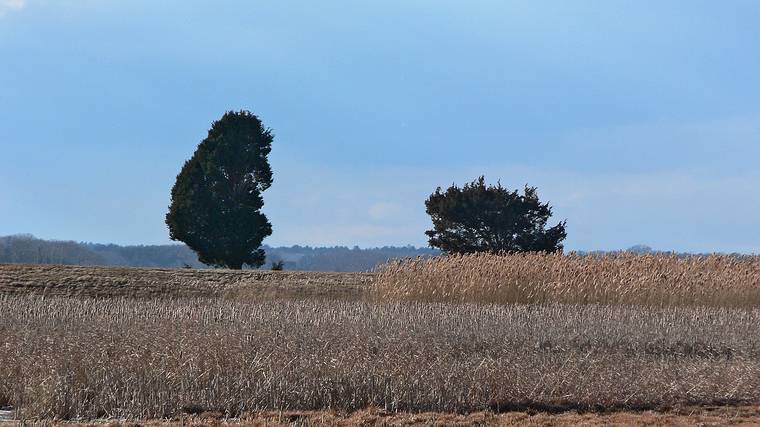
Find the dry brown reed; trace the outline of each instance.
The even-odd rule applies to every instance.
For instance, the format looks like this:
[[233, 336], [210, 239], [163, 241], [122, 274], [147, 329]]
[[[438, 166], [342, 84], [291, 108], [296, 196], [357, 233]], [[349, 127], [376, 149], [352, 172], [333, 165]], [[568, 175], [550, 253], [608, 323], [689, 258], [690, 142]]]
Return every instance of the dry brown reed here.
[[390, 411], [428, 411], [461, 412], [534, 408], [538, 410], [636, 408], [650, 408], [677, 404], [758, 403], [760, 384], [760, 311], [702, 307], [682, 308], [582, 305], [510, 305], [312, 301], [276, 301], [249, 303], [210, 298], [172, 300], [67, 298], [28, 296], [0, 296], [0, 405], [14, 405], [24, 417], [71, 419], [115, 418], [154, 419], [209, 410], [231, 417], [255, 410], [352, 410], [374, 407]]
[[591, 256], [531, 253], [510, 255], [479, 254], [400, 260], [379, 268], [373, 293], [376, 300], [393, 301], [474, 302], [507, 304], [511, 303], [626, 304], [654, 306], [687, 306], [760, 307], [760, 256], [738, 256], [718, 255], [686, 257], [668, 254], [641, 255], [626, 253], [601, 256]]

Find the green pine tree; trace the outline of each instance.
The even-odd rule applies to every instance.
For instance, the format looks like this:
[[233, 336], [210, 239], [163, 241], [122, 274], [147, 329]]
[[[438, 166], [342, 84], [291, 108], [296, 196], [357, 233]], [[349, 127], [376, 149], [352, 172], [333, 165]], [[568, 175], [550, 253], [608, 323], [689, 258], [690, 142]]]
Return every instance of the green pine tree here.
[[453, 185], [444, 192], [440, 187], [425, 201], [426, 211], [431, 217], [434, 229], [426, 231], [430, 246], [438, 248], [445, 252], [458, 254], [478, 252], [505, 253], [528, 252], [551, 252], [562, 251], [563, 247], [561, 243], [566, 238], [565, 221], [546, 229], [552, 210], [548, 203], [540, 203], [536, 187], [526, 187], [523, 195], [506, 189], [499, 184], [486, 186], [483, 176], [461, 188]]
[[245, 265], [260, 267], [265, 262], [265, 255], [261, 247], [263, 239], [272, 234], [272, 227], [264, 214], [260, 211], [264, 204], [261, 193], [272, 185], [272, 172], [267, 157], [271, 150], [273, 135], [270, 129], [265, 128], [257, 116], [247, 111], [225, 112], [221, 119], [213, 123], [208, 135], [199, 145], [191, 159], [186, 161], [171, 192], [171, 203], [166, 219], [171, 239], [183, 242], [196, 252], [200, 261], [208, 265], [238, 269]]

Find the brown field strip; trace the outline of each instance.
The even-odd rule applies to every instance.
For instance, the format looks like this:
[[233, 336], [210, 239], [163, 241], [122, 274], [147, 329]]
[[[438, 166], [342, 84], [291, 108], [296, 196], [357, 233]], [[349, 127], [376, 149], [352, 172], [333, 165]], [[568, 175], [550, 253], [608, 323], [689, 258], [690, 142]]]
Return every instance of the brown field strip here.
[[0, 295], [32, 295], [79, 297], [132, 297], [136, 298], [189, 297], [227, 297], [245, 299], [304, 298], [325, 298], [347, 300], [361, 299], [373, 276], [368, 273], [329, 273], [256, 270], [252, 271], [181, 269], [164, 269], [44, 265], [0, 264]]
[[249, 414], [239, 419], [224, 419], [214, 412], [170, 420], [140, 421], [101, 420], [90, 422], [55, 422], [48, 425], [55, 426], [116, 427], [121, 426], [170, 427], [181, 426], [204, 427], [222, 427], [227, 426], [244, 427], [328, 426], [345, 427], [368, 426], [400, 427], [425, 426], [529, 426], [556, 427], [579, 426], [642, 426], [653, 427], [676, 426], [755, 426], [760, 424], [760, 406], [741, 406], [737, 407], [682, 407], [659, 412], [651, 411], [595, 413], [570, 412], [554, 414], [521, 411], [499, 414], [488, 412], [479, 412], [465, 415], [433, 412], [417, 413], [393, 413], [375, 409], [371, 409], [342, 414], [331, 411], [267, 411]]

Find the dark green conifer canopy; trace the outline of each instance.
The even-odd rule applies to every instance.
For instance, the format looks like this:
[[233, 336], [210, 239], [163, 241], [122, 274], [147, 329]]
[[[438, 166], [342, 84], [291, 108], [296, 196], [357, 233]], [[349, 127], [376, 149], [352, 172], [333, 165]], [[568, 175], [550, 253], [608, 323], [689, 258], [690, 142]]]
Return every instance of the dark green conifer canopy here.
[[561, 222], [553, 227], [547, 229], [546, 225], [552, 214], [552, 210], [548, 203], [539, 202], [536, 188], [526, 186], [523, 195], [506, 189], [499, 183], [495, 186], [486, 186], [483, 176], [461, 188], [453, 185], [444, 192], [439, 187], [425, 202], [427, 212], [431, 217], [434, 229], [426, 231], [430, 246], [438, 248], [445, 252], [458, 254], [478, 252], [509, 253], [534, 251], [549, 252], [561, 251], [563, 247], [561, 243], [566, 237], [565, 222]]
[[260, 212], [264, 204], [261, 193], [272, 185], [272, 171], [267, 158], [271, 150], [273, 135], [270, 129], [265, 128], [257, 116], [247, 111], [233, 112], [229, 111], [219, 120], [213, 123], [208, 135], [199, 145], [191, 159], [186, 161], [171, 192], [171, 203], [166, 219], [171, 238], [185, 243], [198, 254], [199, 260], [208, 265], [238, 269], [245, 265], [256, 267], [262, 266], [266, 257], [261, 247], [263, 239], [272, 234], [272, 227], [264, 214]]

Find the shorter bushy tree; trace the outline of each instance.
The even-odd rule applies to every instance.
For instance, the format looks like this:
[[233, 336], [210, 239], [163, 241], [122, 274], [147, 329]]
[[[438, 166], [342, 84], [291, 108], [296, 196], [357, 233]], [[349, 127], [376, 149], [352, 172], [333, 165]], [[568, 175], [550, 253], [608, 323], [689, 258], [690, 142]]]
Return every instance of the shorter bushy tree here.
[[426, 210], [433, 222], [433, 229], [426, 231], [430, 246], [438, 248], [447, 253], [459, 254], [476, 252], [509, 253], [537, 251], [548, 252], [563, 251], [562, 241], [566, 238], [566, 220], [546, 229], [547, 222], [553, 213], [549, 203], [540, 203], [536, 188], [526, 186], [522, 195], [516, 191], [509, 191], [499, 183], [495, 186], [485, 184], [485, 180], [483, 176], [461, 188], [453, 185], [444, 192], [440, 187], [425, 201]]

